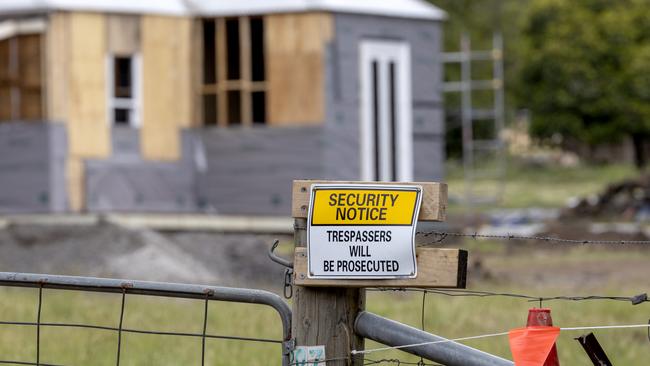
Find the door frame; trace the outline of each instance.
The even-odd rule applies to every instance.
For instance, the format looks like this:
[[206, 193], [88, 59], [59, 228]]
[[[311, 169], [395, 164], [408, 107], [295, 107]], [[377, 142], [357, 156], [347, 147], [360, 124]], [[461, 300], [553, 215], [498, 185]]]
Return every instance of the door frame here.
[[[412, 97], [411, 58], [410, 45], [404, 41], [382, 40], [362, 40], [359, 47], [360, 51], [360, 59], [359, 63], [360, 77], [360, 167], [361, 179], [365, 181], [387, 180], [386, 171], [397, 167], [393, 174], [396, 181], [413, 181], [413, 144], [412, 121]], [[393, 70], [396, 78], [394, 85], [394, 125], [390, 119], [389, 87], [391, 83], [389, 66], [392, 61], [395, 66]], [[374, 84], [373, 61], [377, 61], [377, 97], [372, 89]], [[374, 100], [376, 96], [378, 100], [377, 111], [380, 118], [375, 122]], [[382, 166], [378, 172], [377, 155], [383, 158], [380, 162]], [[396, 165], [391, 167], [389, 159], [395, 159]], [[375, 145], [377, 140], [382, 141], [378, 150]], [[375, 124], [379, 124], [380, 131], [377, 135]], [[392, 142], [392, 132], [396, 135]]]

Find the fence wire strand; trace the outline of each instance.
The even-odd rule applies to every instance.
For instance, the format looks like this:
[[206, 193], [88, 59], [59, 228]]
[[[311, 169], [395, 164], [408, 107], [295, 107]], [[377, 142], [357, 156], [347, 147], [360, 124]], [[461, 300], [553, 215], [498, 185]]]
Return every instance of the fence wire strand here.
[[401, 365], [432, 366], [443, 366], [436, 363], [427, 363], [422, 359], [418, 361], [407, 361], [396, 358], [370, 359], [366, 358], [361, 354], [352, 354], [348, 357], [339, 357], [327, 358], [322, 360], [305, 362], [303, 361], [296, 362], [292, 362], [288, 365], [292, 366], [315, 365], [320, 365], [321, 363], [326, 365], [337, 362], [344, 361], [352, 362], [352, 358], [363, 358], [363, 365], [380, 365], [384, 364]]
[[63, 365], [54, 364], [40, 363], [22, 361], [14, 361], [0, 360], [0, 364], [17, 365], [25, 365], [44, 366], [65, 366]]
[[364, 366], [369, 365], [374, 365], [391, 364], [399, 366], [402, 365], [428, 366], [443, 366], [436, 363], [428, 363], [422, 360], [416, 362], [410, 361], [406, 361], [394, 358], [377, 359], [377, 360], [370, 359], [364, 358]]
[[121, 302], [120, 315], [118, 331], [117, 351], [116, 360], [116, 365], [118, 366], [120, 365], [121, 349], [122, 338], [123, 322], [125, 307], [126, 294], [126, 290], [124, 289], [123, 288]]
[[37, 318], [36, 327], [36, 364], [39, 365], [40, 363], [40, 337], [41, 321], [42, 303], [43, 287], [42, 282], [39, 287], [38, 294]]
[[208, 314], [209, 294], [206, 294], [206, 297], [204, 305], [203, 329], [202, 334], [202, 339], [201, 360], [201, 365], [204, 366], [205, 364], [205, 356], [206, 338], [207, 328]]
[[[128, 333], [152, 335], [170, 336], [193, 337], [199, 338], [205, 336], [201, 333], [177, 332], [158, 331], [122, 328], [122, 333]], [[80, 328], [113, 331], [118, 332], [120, 328], [116, 327], [94, 325], [74, 323], [53, 323], [41, 322], [40, 327], [59, 327]], [[263, 338], [235, 336], [218, 335], [206, 334], [205, 338], [215, 339], [234, 340], [256, 342], [283, 344], [282, 340]], [[34, 322], [22, 322], [0, 321], [0, 325], [27, 326], [37, 326], [38, 323]]]
[[43, 292], [43, 285], [41, 282], [38, 287], [38, 293], [36, 319], [35, 321], [0, 321], [0, 325], [13, 326], [27, 326], [36, 328], [36, 349], [35, 362], [11, 360], [4, 360], [0, 359], [0, 364], [15, 365], [58, 366], [65, 366], [60, 364], [41, 363], [41, 329], [50, 327], [57, 328], [74, 328], [99, 330], [117, 332], [116, 366], [119, 366], [122, 353], [122, 337], [123, 333], [166, 336], [192, 337], [201, 338], [202, 343], [201, 354], [201, 365], [205, 365], [205, 357], [206, 339], [216, 339], [279, 344], [283, 344], [283, 340], [255, 337], [249, 337], [225, 335], [216, 335], [207, 333], [208, 314], [210, 297], [210, 293], [207, 293], [204, 301], [204, 309], [202, 329], [202, 333], [160, 331], [136, 329], [128, 328], [124, 327], [124, 321], [127, 292], [127, 288], [122, 289], [119, 322], [117, 327], [90, 324], [66, 322], [42, 322]]
[[488, 239], [499, 240], [508, 240], [537, 241], [550, 243], [571, 244], [577, 244], [624, 245], [650, 245], [650, 240], [603, 240], [581, 239], [571, 239], [548, 236], [515, 235], [509, 234], [479, 234], [478, 232], [470, 233], [449, 232], [441, 231], [419, 231], [415, 233], [425, 238], [432, 237], [432, 241], [425, 243], [421, 245], [429, 245], [443, 242], [451, 237], [490, 240]]

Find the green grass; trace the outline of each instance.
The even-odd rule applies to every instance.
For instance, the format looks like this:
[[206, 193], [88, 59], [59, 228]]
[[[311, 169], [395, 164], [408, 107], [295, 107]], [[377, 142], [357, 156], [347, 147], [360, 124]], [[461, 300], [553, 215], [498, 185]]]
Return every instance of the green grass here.
[[[524, 325], [528, 308], [535, 305], [519, 299], [501, 298], [453, 298], [429, 294], [426, 303], [425, 330], [450, 338], [505, 331]], [[117, 335], [111, 331], [56, 328], [45, 328], [41, 332], [41, 362], [69, 365], [115, 365]], [[132, 295], [127, 297], [124, 328], [132, 328], [184, 332], [201, 332], [203, 302], [195, 300], [180, 300]], [[111, 326], [118, 325], [120, 295], [85, 293], [57, 290], [44, 290], [42, 322], [72, 322]], [[201, 341], [197, 338], [123, 334], [121, 365], [199, 365]], [[281, 324], [273, 310], [260, 306], [210, 302], [208, 333], [215, 334], [276, 338], [281, 338]], [[647, 304], [635, 306], [620, 302], [593, 301], [589, 302], [549, 302], [543, 305], [551, 307], [555, 324], [561, 326], [646, 323], [648, 319]], [[220, 340], [208, 340], [207, 345], [207, 365], [279, 365], [280, 345]], [[650, 357], [650, 349], [645, 330], [609, 330], [595, 332], [614, 364], [631, 365]], [[419, 328], [422, 296], [416, 293], [386, 293], [368, 292], [367, 309], [373, 312]], [[35, 328], [23, 326], [0, 326], [0, 359], [33, 361], [35, 354]], [[37, 289], [0, 289], [0, 320], [23, 321], [34, 321], [36, 316]], [[590, 365], [574, 338], [583, 333], [567, 332], [560, 335], [558, 346], [561, 362], [566, 365]], [[510, 359], [507, 336], [471, 341], [466, 344]], [[400, 351], [383, 351], [368, 355], [366, 359], [397, 358], [414, 361], [419, 359]], [[496, 286], [485, 290], [530, 292], [530, 289], [513, 289]], [[369, 340], [366, 344], [367, 350], [382, 346]], [[603, 292], [621, 294], [625, 287]], [[547, 295], [553, 292], [550, 288], [542, 292]]]
[[[68, 365], [116, 365], [117, 333], [112, 331], [74, 328], [44, 327], [41, 333], [41, 362]], [[127, 297], [123, 328], [177, 332], [202, 333], [204, 301], [161, 298], [133, 295]], [[47, 289], [43, 291], [42, 322], [78, 323], [116, 327], [119, 323], [119, 314], [121, 295], [88, 293]], [[199, 365], [201, 358], [201, 338], [123, 333], [121, 365]], [[210, 302], [209, 313], [208, 334], [281, 339], [281, 321], [271, 308], [256, 305]], [[206, 365], [268, 365], [279, 359], [280, 346], [276, 344], [256, 343], [209, 339], [206, 343]], [[0, 329], [0, 360], [35, 361], [35, 327], [2, 325]], [[38, 290], [5, 288], [0, 291], [0, 321], [36, 321]]]
[[[536, 304], [517, 299], [503, 298], [451, 298], [429, 294], [427, 298], [425, 329], [430, 332], [451, 338], [503, 332], [513, 328], [524, 326], [528, 309]], [[552, 309], [554, 324], [561, 327], [585, 326], [615, 324], [644, 324], [648, 322], [648, 305], [633, 306], [628, 303], [599, 301], [587, 302], [562, 302], [556, 301], [543, 304]], [[645, 328], [635, 330], [603, 330], [594, 332], [615, 365], [637, 365], [642, 360], [650, 357], [650, 349]], [[418, 328], [421, 328], [421, 294], [407, 294], [387, 302], [384, 294], [371, 294], [368, 299], [369, 309], [375, 312]], [[557, 343], [561, 365], [592, 365], [574, 338], [588, 332], [567, 332], [562, 332]], [[463, 342], [468, 345], [510, 359], [509, 344], [506, 336]], [[373, 353], [373, 359], [397, 357], [417, 362], [418, 358], [395, 351]], [[530, 289], [506, 289], [506, 290], [530, 293]], [[375, 343], [368, 342], [366, 349], [380, 346]], [[497, 287], [491, 290], [502, 291], [505, 289]], [[553, 292], [548, 289], [542, 292], [548, 294]], [[621, 289], [613, 292], [620, 294]]]
[[[583, 165], [573, 168], [568, 168], [557, 166], [534, 166], [525, 164], [512, 157], [508, 161], [504, 182], [491, 179], [475, 180], [472, 191], [492, 195], [501, 184], [504, 188], [502, 201], [497, 203], [498, 208], [555, 207], [562, 207], [566, 205], [568, 200], [573, 197], [583, 197], [600, 192], [608, 184], [636, 176], [639, 174], [632, 165]], [[447, 179], [450, 197], [463, 197], [466, 188], [461, 165], [457, 162], [449, 162], [446, 167]], [[451, 201], [450, 206], [451, 213], [462, 210], [461, 204]], [[493, 206], [488, 208], [497, 208]]]

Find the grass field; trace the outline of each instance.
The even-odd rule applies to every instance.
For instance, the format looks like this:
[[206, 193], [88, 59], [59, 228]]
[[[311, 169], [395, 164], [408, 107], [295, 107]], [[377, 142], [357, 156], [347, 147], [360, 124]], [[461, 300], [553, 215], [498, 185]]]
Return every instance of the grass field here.
[[[504, 331], [524, 324], [528, 308], [534, 305], [520, 299], [500, 298], [451, 298], [429, 293], [426, 303], [425, 330], [448, 337], [462, 337]], [[41, 362], [64, 365], [115, 365], [117, 335], [111, 331], [56, 328], [44, 328], [41, 333]], [[158, 299], [133, 295], [127, 297], [124, 328], [186, 332], [201, 332], [203, 302], [195, 300]], [[56, 290], [44, 290], [42, 322], [71, 322], [110, 326], [118, 324], [120, 295], [88, 294]], [[199, 365], [201, 341], [197, 338], [123, 334], [121, 365]], [[555, 301], [544, 304], [551, 307], [555, 324], [561, 326], [586, 326], [599, 324], [647, 324], [649, 315], [647, 304], [635, 306], [622, 302], [593, 301], [576, 303]], [[277, 338], [281, 337], [279, 320], [273, 311], [263, 307], [212, 302], [209, 317], [208, 333], [214, 334]], [[221, 340], [207, 340], [206, 365], [279, 365], [280, 345]], [[650, 358], [650, 348], [645, 330], [608, 330], [595, 333], [615, 365], [640, 365], [640, 360]], [[421, 320], [421, 293], [386, 293], [368, 292], [368, 310], [419, 328]], [[0, 326], [0, 360], [33, 361], [35, 356], [35, 328], [22, 326]], [[1, 293], [0, 312], [2, 320], [23, 321], [35, 321], [37, 289], [3, 289]], [[583, 333], [577, 332], [562, 333], [557, 344], [562, 365], [591, 365], [574, 338]], [[501, 337], [465, 342], [470, 346], [510, 358], [507, 337]], [[367, 359], [395, 358], [414, 361], [419, 359], [399, 351], [383, 352], [366, 355]], [[633, 292], [639, 288], [617, 288], [606, 292], [619, 294], [623, 291]], [[494, 287], [485, 289], [499, 291], [516, 291], [511, 288]], [[366, 342], [367, 349], [381, 346], [373, 342]]]

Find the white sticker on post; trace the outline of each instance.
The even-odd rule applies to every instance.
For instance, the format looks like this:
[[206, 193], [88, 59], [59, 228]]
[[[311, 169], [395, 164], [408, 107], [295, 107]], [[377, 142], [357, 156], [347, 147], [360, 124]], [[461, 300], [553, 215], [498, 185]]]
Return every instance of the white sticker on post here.
[[290, 364], [298, 366], [326, 366], [325, 357], [325, 345], [320, 345], [318, 346], [299, 346], [294, 349], [291, 354]]
[[308, 222], [307, 246], [308, 250], [308, 277], [324, 279], [370, 279], [415, 278], [417, 274], [415, 247], [415, 231], [422, 198], [422, 186], [406, 185], [357, 184], [314, 184], [311, 188]]

